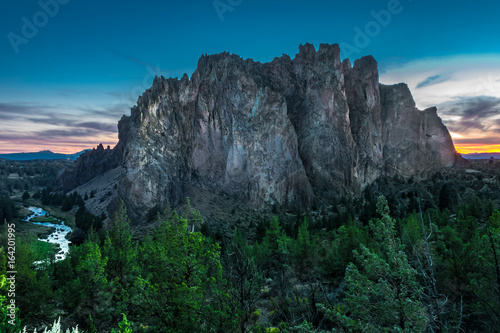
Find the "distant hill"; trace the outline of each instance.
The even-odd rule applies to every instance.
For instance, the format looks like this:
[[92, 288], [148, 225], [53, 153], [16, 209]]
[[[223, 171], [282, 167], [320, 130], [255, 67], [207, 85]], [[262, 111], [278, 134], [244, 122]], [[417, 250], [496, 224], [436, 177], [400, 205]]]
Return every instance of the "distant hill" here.
[[495, 159], [500, 159], [500, 153], [474, 153], [472, 154], [462, 154], [463, 157], [467, 159], [489, 159], [492, 157]]
[[18, 153], [4, 154], [0, 154], [0, 159], [13, 160], [17, 161], [38, 160], [55, 160], [59, 159], [70, 160], [76, 160], [79, 156], [85, 152], [91, 149], [87, 149], [73, 154], [67, 154], [55, 153], [51, 151], [47, 150], [38, 152]]

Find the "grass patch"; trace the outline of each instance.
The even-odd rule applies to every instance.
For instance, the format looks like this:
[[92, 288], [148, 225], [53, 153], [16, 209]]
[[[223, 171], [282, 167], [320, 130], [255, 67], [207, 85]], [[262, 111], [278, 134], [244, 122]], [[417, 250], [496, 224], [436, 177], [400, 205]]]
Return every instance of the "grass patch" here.
[[42, 241], [36, 241], [38, 242], [34, 243], [35, 252], [42, 255], [42, 259], [49, 257], [53, 257], [59, 250], [59, 246], [56, 244], [46, 242]]
[[62, 223], [58, 221], [57, 218], [56, 218], [52, 216], [36, 216], [38, 217], [34, 217], [29, 221], [34, 222], [50, 223], [58, 224]]
[[38, 200], [32, 199], [26, 200], [30, 205], [34, 206], [39, 207], [48, 212], [49, 212], [50, 216], [53, 217], [60, 219], [64, 221], [66, 225], [73, 229], [75, 228], [75, 217], [73, 213], [63, 211], [58, 207], [44, 205]]

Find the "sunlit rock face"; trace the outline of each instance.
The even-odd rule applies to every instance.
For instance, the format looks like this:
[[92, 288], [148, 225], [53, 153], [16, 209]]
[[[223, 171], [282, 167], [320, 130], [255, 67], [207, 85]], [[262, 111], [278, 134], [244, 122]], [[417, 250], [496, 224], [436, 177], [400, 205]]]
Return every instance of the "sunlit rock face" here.
[[[360, 194], [364, 187], [381, 177], [426, 178], [438, 170], [456, 165], [462, 159], [456, 152], [448, 131], [434, 109], [419, 111], [406, 85], [385, 86], [380, 84], [376, 60], [369, 56], [356, 60], [352, 66], [348, 59], [341, 62], [339, 46], [322, 44], [317, 51], [312, 44], [299, 46], [299, 53], [292, 59], [286, 55], [264, 64], [226, 53], [202, 56], [190, 79], [186, 75], [180, 79], [155, 78], [152, 87], [141, 96], [128, 117], [124, 116], [119, 123], [119, 145], [107, 154], [111, 169], [120, 166], [122, 171], [118, 188], [119, 194], [125, 201], [134, 220], [143, 221], [148, 211], [162, 207], [168, 202], [175, 205], [182, 201], [188, 192], [199, 189], [232, 196], [255, 208], [268, 204], [291, 208], [296, 206], [307, 208], [335, 197]], [[62, 186], [68, 189], [89, 180], [88, 173], [100, 174], [94, 158], [86, 157], [79, 162], [78, 173], [73, 170], [63, 175]], [[87, 154], [97, 156], [98, 150]], [[79, 174], [86, 174], [85, 178], [79, 179]]]

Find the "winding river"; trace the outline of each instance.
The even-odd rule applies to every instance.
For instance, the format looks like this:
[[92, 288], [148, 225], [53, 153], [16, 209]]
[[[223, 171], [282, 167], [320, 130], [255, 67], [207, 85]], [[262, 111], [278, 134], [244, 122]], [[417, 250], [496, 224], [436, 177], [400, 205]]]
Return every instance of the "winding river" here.
[[[44, 226], [49, 227], [55, 228], [55, 231], [52, 233], [45, 239], [38, 238], [38, 240], [58, 245], [60, 250], [56, 255], [55, 261], [59, 261], [65, 259], [69, 251], [69, 247], [70, 241], [65, 238], [72, 230], [69, 226], [65, 225], [65, 221], [61, 221], [60, 220], [61, 224], [57, 224], [46, 222], [31, 222], [31, 223]], [[27, 208], [34, 213], [24, 219], [29, 222], [35, 217], [42, 216], [47, 216], [49, 213], [41, 208], [31, 206]]]

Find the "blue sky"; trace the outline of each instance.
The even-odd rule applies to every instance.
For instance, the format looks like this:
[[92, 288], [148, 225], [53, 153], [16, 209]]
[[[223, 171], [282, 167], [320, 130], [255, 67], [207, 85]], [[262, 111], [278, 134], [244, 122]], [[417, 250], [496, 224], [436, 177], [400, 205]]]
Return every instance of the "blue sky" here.
[[[20, 0], [2, 2], [0, 13], [0, 152], [6, 152], [48, 149], [63, 152], [72, 152], [102, 143], [113, 145], [116, 141], [116, 124], [122, 114], [128, 114], [138, 95], [150, 85], [154, 75], [175, 76], [193, 72], [201, 54], [226, 51], [264, 62], [283, 54], [296, 55], [300, 43], [340, 43], [343, 50], [342, 56], [354, 59], [370, 53], [378, 60], [383, 83], [408, 82], [419, 107], [440, 106], [441, 114], [454, 134], [456, 141], [472, 139], [500, 145], [500, 141], [491, 140], [492, 133], [500, 134], [497, 115], [500, 111], [500, 44], [498, 17], [500, 3], [490, 1], [424, 1], [420, 0], [348, 1], [264, 1], [237, 0], [195, 1], [144, 1]], [[474, 113], [476, 105], [479, 113]]]

